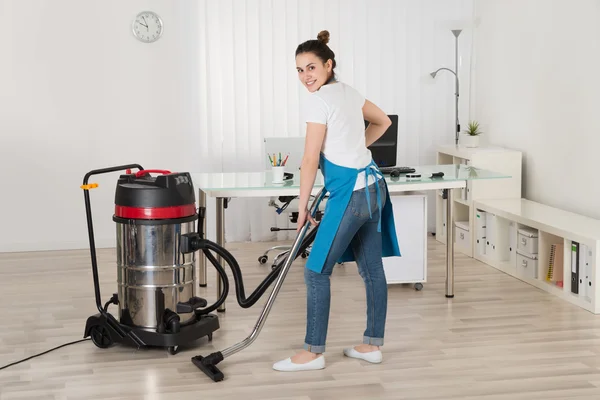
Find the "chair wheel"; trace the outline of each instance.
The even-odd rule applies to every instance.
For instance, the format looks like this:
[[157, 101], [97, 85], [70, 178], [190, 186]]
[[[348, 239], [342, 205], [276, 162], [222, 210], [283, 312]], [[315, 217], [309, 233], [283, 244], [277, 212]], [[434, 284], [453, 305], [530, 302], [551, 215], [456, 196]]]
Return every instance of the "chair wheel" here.
[[168, 349], [169, 354], [173, 355], [177, 354], [178, 350], [178, 347], [180, 346], [169, 346]]
[[268, 256], [264, 255], [258, 258], [258, 261], [262, 264], [263, 264], [267, 263], [268, 259]]
[[301, 255], [302, 258], [306, 258], [308, 257], [308, 253], [307, 252], [303, 252]]

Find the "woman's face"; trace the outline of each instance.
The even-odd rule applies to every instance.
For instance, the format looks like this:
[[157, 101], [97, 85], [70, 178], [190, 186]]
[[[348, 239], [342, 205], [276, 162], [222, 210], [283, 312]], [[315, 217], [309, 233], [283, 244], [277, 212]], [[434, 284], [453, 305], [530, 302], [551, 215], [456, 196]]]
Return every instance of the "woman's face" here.
[[332, 63], [330, 59], [324, 64], [314, 53], [301, 53], [296, 56], [296, 62], [299, 79], [302, 83], [310, 92], [314, 92], [327, 82], [332, 70]]

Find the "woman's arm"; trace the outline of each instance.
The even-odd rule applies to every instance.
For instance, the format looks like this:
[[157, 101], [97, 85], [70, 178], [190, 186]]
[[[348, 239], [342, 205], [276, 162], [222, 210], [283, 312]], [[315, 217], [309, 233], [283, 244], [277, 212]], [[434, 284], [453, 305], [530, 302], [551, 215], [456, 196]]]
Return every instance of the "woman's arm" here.
[[304, 153], [301, 165], [300, 178], [299, 214], [297, 224], [299, 231], [308, 217], [311, 224], [316, 225], [316, 222], [308, 212], [308, 204], [314, 184], [319, 164], [320, 154], [326, 131], [326, 125], [318, 123], [307, 123], [307, 128]]
[[391, 125], [391, 121], [387, 114], [374, 104], [368, 100], [365, 100], [365, 103], [362, 109], [363, 113], [364, 119], [370, 122], [365, 132], [366, 140], [366, 146], [368, 147], [380, 138]]
[[307, 123], [307, 128], [304, 153], [301, 166], [300, 177], [300, 192], [299, 205], [300, 209], [307, 208], [316, 177], [320, 158], [320, 154], [326, 131], [326, 125], [315, 123]]

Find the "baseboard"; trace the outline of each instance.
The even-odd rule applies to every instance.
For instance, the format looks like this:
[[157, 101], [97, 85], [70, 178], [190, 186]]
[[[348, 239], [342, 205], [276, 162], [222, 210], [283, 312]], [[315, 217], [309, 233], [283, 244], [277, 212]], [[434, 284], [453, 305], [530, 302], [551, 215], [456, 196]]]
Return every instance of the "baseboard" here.
[[[88, 239], [80, 241], [71, 241], [49, 242], [37, 242], [37, 241], [22, 243], [0, 243], [0, 253], [32, 252], [41, 251], [53, 251], [89, 249], [89, 240]], [[115, 248], [115, 238], [105, 238], [103, 239], [95, 239], [97, 249], [106, 248]]]

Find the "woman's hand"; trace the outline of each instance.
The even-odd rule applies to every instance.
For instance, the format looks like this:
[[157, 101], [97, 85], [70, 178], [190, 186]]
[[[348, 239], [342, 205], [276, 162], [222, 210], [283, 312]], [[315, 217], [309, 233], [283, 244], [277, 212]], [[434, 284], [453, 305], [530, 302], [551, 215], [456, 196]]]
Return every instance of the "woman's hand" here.
[[297, 221], [297, 232], [300, 232], [306, 222], [307, 218], [313, 226], [317, 226], [317, 223], [312, 216], [308, 210], [308, 209], [304, 208], [300, 208]]

